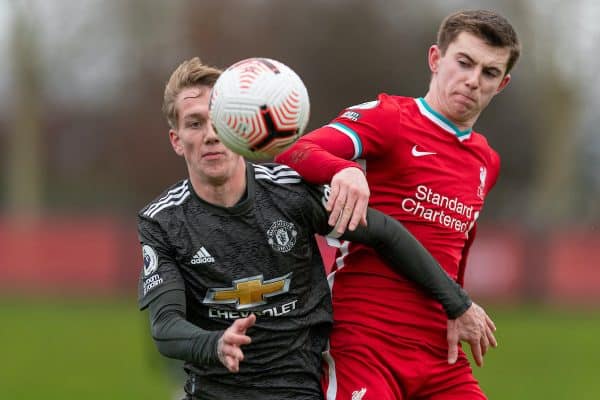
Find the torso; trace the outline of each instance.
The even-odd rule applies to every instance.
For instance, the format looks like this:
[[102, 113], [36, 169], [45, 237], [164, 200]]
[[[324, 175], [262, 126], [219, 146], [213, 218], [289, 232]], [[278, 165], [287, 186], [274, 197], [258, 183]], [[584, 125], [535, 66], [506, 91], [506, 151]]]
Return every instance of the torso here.
[[[202, 385], [228, 398], [230, 394], [222, 392], [228, 387], [287, 387], [290, 399], [308, 398], [319, 391], [318, 384], [320, 357], [331, 323], [331, 303], [322, 263], [314, 235], [319, 224], [326, 226], [326, 214], [323, 210], [315, 213], [306, 212], [320, 199], [312, 200], [297, 175], [283, 175], [270, 167], [249, 167], [248, 197], [236, 206], [227, 208], [213, 206], [199, 199], [187, 184], [189, 195], [179, 204], [149, 215], [160, 227], [153, 224], [148, 225], [153, 231], [162, 231], [173, 250], [171, 258], [175, 263], [161, 265], [157, 272], [165, 288], [171, 279], [183, 279], [186, 291], [188, 320], [205, 330], [224, 330], [236, 319], [254, 313], [258, 316], [256, 325], [248, 333], [254, 341], [243, 349], [246, 357], [239, 374], [230, 374], [222, 367], [194, 365], [186, 366], [200, 376]], [[143, 215], [152, 209], [152, 205], [141, 211]], [[161, 290], [160, 286], [151, 290]]]
[[[499, 159], [482, 136], [474, 132], [449, 132], [453, 127], [442, 121], [417, 99], [381, 95], [377, 107], [364, 110], [356, 109], [355, 122], [341, 116], [335, 121], [353, 130], [360, 138], [367, 177], [371, 191], [370, 206], [392, 216], [402, 222], [432, 254], [446, 271], [455, 279], [468, 233], [482, 209], [485, 196], [496, 181]], [[391, 325], [403, 324], [410, 327], [403, 331], [407, 335], [419, 335], [419, 331], [429, 331], [434, 341], [445, 339], [445, 315], [439, 305], [412, 284], [396, 274], [370, 249], [358, 244], [352, 244], [336, 275], [333, 290], [335, 320], [352, 322], [363, 317], [358, 316], [357, 308], [362, 308], [365, 325], [378, 324], [385, 330]]]

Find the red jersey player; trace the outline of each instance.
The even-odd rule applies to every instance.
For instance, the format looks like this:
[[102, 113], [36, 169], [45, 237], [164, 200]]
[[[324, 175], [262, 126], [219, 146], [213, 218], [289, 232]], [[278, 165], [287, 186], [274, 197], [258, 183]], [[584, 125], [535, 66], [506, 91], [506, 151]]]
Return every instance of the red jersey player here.
[[[429, 48], [428, 59], [432, 75], [428, 91], [424, 98], [409, 98], [381, 94], [376, 100], [346, 109], [331, 123], [304, 136], [290, 149], [278, 157], [277, 161], [290, 165], [309, 181], [316, 183], [332, 182], [332, 193], [328, 207], [332, 210], [330, 222], [340, 233], [363, 222], [367, 204], [399, 220], [419, 239], [451, 277], [462, 283], [467, 254], [475, 233], [475, 225], [486, 196], [497, 180], [500, 162], [499, 157], [483, 136], [471, 130], [481, 112], [510, 81], [509, 72], [519, 56], [520, 46], [515, 31], [505, 18], [493, 12], [477, 10], [452, 13], [441, 24], [436, 44]], [[469, 341], [476, 362], [480, 365], [489, 344], [494, 345], [493, 324], [482, 309], [474, 304], [485, 326], [476, 332], [458, 331], [453, 321], [448, 321], [441, 307], [404, 278], [394, 273], [372, 250], [357, 244], [342, 245], [331, 279], [334, 310], [334, 329], [331, 335], [324, 384], [326, 399], [407, 399], [456, 400], [485, 399], [462, 350], [458, 351], [456, 344], [460, 339]], [[363, 160], [362, 167], [352, 160]]]

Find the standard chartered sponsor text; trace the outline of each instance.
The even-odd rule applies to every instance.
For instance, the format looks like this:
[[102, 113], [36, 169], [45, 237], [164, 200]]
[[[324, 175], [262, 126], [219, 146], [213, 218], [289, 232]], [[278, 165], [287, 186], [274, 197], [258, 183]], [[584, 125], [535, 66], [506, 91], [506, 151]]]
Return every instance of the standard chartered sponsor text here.
[[[461, 232], [467, 232], [470, 227], [470, 222], [473, 218], [473, 206], [467, 206], [456, 197], [448, 197], [435, 192], [425, 185], [418, 185], [414, 198], [406, 198], [402, 200], [402, 207], [404, 211], [422, 218], [429, 221], [438, 223], [448, 228]], [[447, 213], [446, 211], [437, 209], [438, 207], [466, 217], [464, 219], [460, 219]], [[436, 209], [431, 208], [431, 205], [437, 206]]]

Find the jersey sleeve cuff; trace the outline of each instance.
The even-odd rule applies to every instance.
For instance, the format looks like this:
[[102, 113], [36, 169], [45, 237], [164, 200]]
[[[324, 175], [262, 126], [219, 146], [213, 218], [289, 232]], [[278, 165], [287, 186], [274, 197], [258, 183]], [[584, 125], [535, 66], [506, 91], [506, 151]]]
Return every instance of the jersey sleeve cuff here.
[[446, 310], [447, 315], [449, 319], [454, 319], [458, 318], [462, 315], [469, 309], [472, 304], [472, 303], [471, 299], [467, 297], [463, 302], [459, 304]]
[[147, 308], [150, 303], [155, 299], [161, 295], [169, 291], [176, 290], [182, 290], [181, 285], [175, 282], [171, 282], [173, 283], [168, 283], [157, 287], [145, 294], [141, 294], [138, 298], [138, 306], [139, 310], [143, 310]]

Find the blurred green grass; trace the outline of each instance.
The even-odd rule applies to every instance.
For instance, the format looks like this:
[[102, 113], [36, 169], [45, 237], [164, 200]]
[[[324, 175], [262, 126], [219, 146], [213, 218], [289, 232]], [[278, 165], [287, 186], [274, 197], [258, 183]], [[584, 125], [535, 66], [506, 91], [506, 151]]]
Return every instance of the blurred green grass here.
[[597, 342], [600, 337], [600, 310], [571, 308], [551, 309], [547, 307], [523, 306], [516, 308], [503, 308], [485, 307], [496, 323], [498, 329], [496, 335], [499, 342], [498, 348], [490, 350], [485, 358], [484, 368], [473, 367], [476, 376], [485, 392], [491, 400], [501, 399], [522, 400], [548, 399], [557, 400], [569, 399], [590, 400], [600, 399], [600, 379], [598, 379], [598, 363], [600, 359], [600, 347]]
[[[38, 399], [136, 400], [173, 399], [174, 380], [168, 377], [165, 364], [156, 351], [150, 339], [146, 313], [138, 312], [134, 300], [120, 300], [109, 301], [28, 301], [0, 300], [0, 398], [21, 400]], [[483, 369], [474, 367], [475, 374], [490, 399], [532, 400], [541, 399], [600, 399], [600, 381], [597, 377], [597, 365], [600, 360], [600, 348], [596, 343], [600, 335], [600, 311], [569, 309], [556, 310], [530, 306], [512, 308], [486, 307], [498, 326], [499, 347], [488, 352]]]
[[122, 300], [106, 302], [64, 300], [60, 301], [27, 301], [5, 300], [0, 302], [0, 398], [20, 400], [37, 399], [112, 399], [142, 399], [146, 400], [170, 399], [172, 395], [171, 385], [163, 370], [164, 366], [151, 342], [146, 314], [137, 311], [135, 300], [129, 301]]

